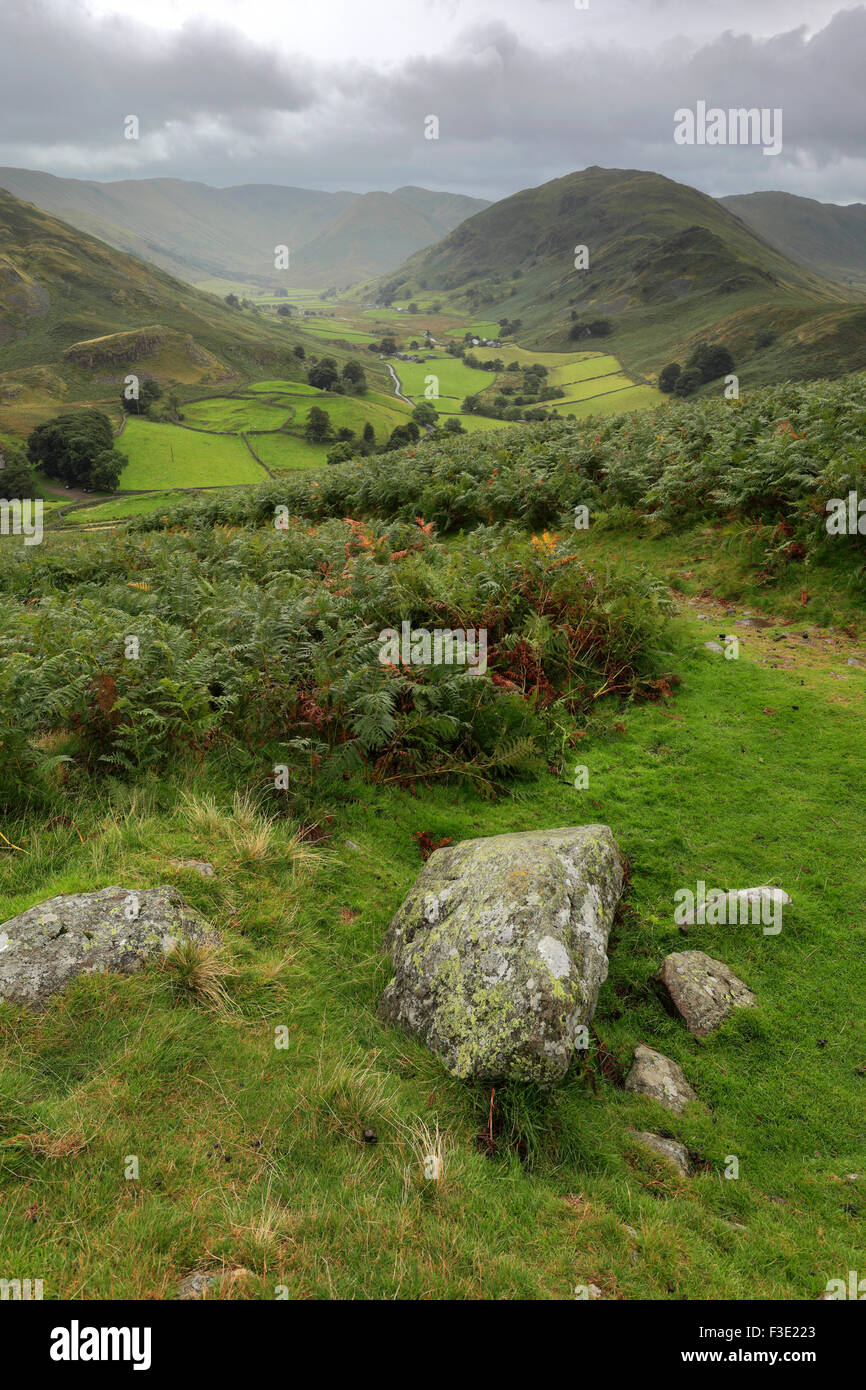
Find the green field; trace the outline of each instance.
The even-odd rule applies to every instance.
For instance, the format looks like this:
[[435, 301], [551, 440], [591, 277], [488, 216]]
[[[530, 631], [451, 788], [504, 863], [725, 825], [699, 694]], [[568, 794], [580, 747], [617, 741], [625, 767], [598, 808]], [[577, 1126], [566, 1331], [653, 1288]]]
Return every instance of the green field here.
[[169, 424], [161, 424], [130, 417], [117, 446], [129, 458], [120, 480], [121, 489], [159, 489], [164, 488], [228, 485], [262, 482], [264, 473], [238, 437], [204, 434]]
[[651, 408], [659, 405], [664, 399], [654, 388], [643, 385], [624, 385], [604, 393], [586, 397], [577, 401], [554, 402], [558, 415], [579, 418], [595, 414], [610, 415], [628, 411]]
[[315, 468], [325, 465], [329, 444], [312, 444], [297, 435], [282, 433], [251, 435], [250, 440], [251, 447], [273, 473], [277, 473], [298, 469]]
[[291, 417], [291, 407], [276, 405], [255, 399], [216, 397], [191, 403], [183, 407], [183, 421], [185, 426], [225, 433], [236, 433], [251, 429], [280, 429]]
[[419, 363], [393, 361], [392, 365], [401, 382], [403, 392], [418, 403], [425, 400], [426, 379], [432, 375], [437, 377], [439, 396], [430, 402], [440, 413], [447, 414], [459, 413], [462, 400], [467, 396], [478, 392], [492, 384], [495, 378], [492, 373], [467, 367], [461, 359], [445, 354], [435, 354], [432, 359]]

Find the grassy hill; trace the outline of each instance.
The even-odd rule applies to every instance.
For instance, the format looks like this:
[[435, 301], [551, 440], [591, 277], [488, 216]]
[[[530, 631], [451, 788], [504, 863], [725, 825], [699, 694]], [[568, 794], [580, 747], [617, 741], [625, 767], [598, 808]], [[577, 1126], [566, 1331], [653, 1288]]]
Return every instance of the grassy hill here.
[[[81, 976], [39, 1013], [0, 1002], [0, 1189], [4, 1269], [43, 1277], [46, 1297], [171, 1299], [192, 1270], [213, 1278], [209, 1298], [273, 1300], [280, 1285], [292, 1299], [571, 1299], [592, 1282], [605, 1300], [813, 1300], [862, 1263], [863, 951], [862, 729], [866, 698], [863, 536], [827, 537], [822, 503], [866, 482], [863, 378], [754, 391], [741, 401], [690, 401], [589, 424], [545, 424], [321, 470], [162, 513], [113, 536], [48, 532], [42, 546], [0, 543], [0, 701], [1, 921], [57, 894], [173, 883], [222, 933], [220, 950], [192, 950], [134, 974]], [[433, 842], [591, 822], [609, 823], [631, 866], [587, 1051], [555, 1089], [456, 1081], [419, 1041], [382, 1023], [375, 1010], [391, 971], [383, 934]], [[664, 1010], [652, 980], [665, 954], [689, 948], [725, 960], [758, 999], [702, 1040]], [[445, 668], [384, 670], [374, 635], [402, 614], [427, 625], [483, 621], [491, 636], [488, 672], [468, 680]], [[780, 884], [795, 900], [777, 937], [750, 926], [676, 925], [675, 892], [702, 879], [710, 885]], [[638, 1043], [659, 1048], [682, 1067], [699, 1100], [677, 1115], [622, 1086]], [[633, 1131], [651, 1129], [682, 1142], [690, 1157], [687, 1177], [641, 1146]], [[722, 632], [740, 635], [736, 661], [704, 648]], [[591, 507], [588, 531], [571, 525], [576, 502]], [[439, 1179], [424, 1178], [430, 1151], [444, 1158]], [[140, 635], [140, 659], [123, 658], [128, 632]], [[274, 789], [275, 764], [291, 767], [287, 791]], [[277, 504], [294, 518], [284, 533], [272, 525]], [[574, 763], [588, 768], [588, 786], [575, 787]]]
[[286, 244], [291, 251], [291, 285], [342, 286], [392, 269], [414, 251], [439, 239], [466, 217], [486, 205], [485, 200], [409, 187], [390, 193], [327, 192], [276, 185], [242, 185], [223, 189], [180, 179], [122, 180], [108, 183], [62, 178], [36, 171], [0, 167], [0, 187], [116, 247], [151, 262], [190, 283], [219, 278], [273, 287], [285, 282], [274, 268], [274, 246]]
[[[92, 403], [107, 404], [119, 419], [118, 401], [126, 373], [147, 374], [187, 396], [229, 391], [252, 379], [268, 376], [305, 385], [305, 371], [292, 349], [300, 342], [310, 355], [323, 353], [323, 341], [305, 333], [302, 322], [277, 318], [272, 312], [230, 307], [222, 299], [201, 292], [148, 263], [117, 250], [0, 190], [0, 434], [19, 435], [64, 406]], [[363, 363], [374, 385], [387, 386], [385, 370], [367, 354]], [[353, 355], [351, 347], [326, 347], [341, 362]]]
[[755, 232], [777, 247], [794, 261], [861, 292], [866, 292], [866, 204], [836, 205], [777, 191], [723, 197], [719, 201]]
[[[520, 340], [528, 345], [563, 349], [573, 320], [609, 319], [615, 333], [609, 344], [627, 368], [651, 376], [668, 360], [683, 359], [702, 337], [730, 343], [746, 381], [771, 380], [780, 362], [797, 374], [830, 374], [866, 364], [866, 347], [842, 350], [859, 315], [855, 293], [792, 261], [719, 202], [698, 191], [653, 173], [592, 168], [513, 195], [470, 217], [434, 247], [414, 254], [399, 270], [367, 289], [373, 299], [387, 291], [401, 300], [446, 296], [451, 307], [495, 321], [503, 317], [521, 320]], [[822, 360], [810, 366], [796, 355], [797, 333], [819, 316], [824, 321]], [[760, 344], [770, 334], [778, 341], [773, 359], [762, 360]], [[589, 269], [574, 269], [575, 247], [588, 247]]]

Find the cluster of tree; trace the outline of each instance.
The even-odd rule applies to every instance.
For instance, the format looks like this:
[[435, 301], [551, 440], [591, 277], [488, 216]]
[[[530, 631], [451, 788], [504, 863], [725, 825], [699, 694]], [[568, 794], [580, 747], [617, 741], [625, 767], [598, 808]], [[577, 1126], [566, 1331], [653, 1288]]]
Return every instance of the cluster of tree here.
[[345, 363], [341, 372], [335, 360], [330, 357], [325, 357], [309, 367], [307, 377], [309, 384], [321, 390], [341, 394], [349, 393], [362, 394], [367, 390], [367, 383], [363, 367], [353, 358]]
[[734, 367], [734, 360], [729, 350], [722, 345], [703, 342], [697, 345], [683, 367], [677, 362], [668, 363], [659, 374], [658, 386], [661, 391], [683, 397], [693, 394], [704, 384], [732, 372]]
[[387, 356], [395, 354], [398, 350], [398, 345], [394, 336], [384, 336], [380, 343], [372, 343], [368, 345], [368, 350], [374, 353], [381, 354]]
[[584, 338], [596, 338], [608, 336], [612, 330], [612, 323], [606, 319], [599, 319], [587, 322], [581, 321], [578, 317], [576, 311], [572, 310], [571, 315], [572, 322], [568, 336], [570, 340], [574, 341]]
[[500, 372], [504, 370], [504, 362], [501, 358], [482, 360], [476, 357], [474, 353], [467, 353], [463, 355], [463, 360], [466, 366], [474, 369], [478, 369], [495, 372]]
[[239, 298], [235, 293], [230, 293], [224, 297], [224, 301], [229, 307], [245, 309], [258, 313], [259, 311], [258, 306], [251, 300], [247, 297]]
[[111, 422], [103, 412], [93, 409], [62, 414], [36, 427], [28, 437], [28, 455], [31, 462], [42, 469], [49, 476], [69, 485], [97, 491], [115, 491], [127, 460], [114, 446]]
[[0, 450], [0, 496], [4, 501], [33, 499], [41, 496], [41, 490], [38, 486], [33, 469], [23, 448], [17, 445], [1, 445]]
[[141, 416], [151, 420], [177, 422], [183, 419], [180, 400], [176, 393], [172, 392], [165, 396], [159, 384], [153, 378], [145, 378], [139, 381], [136, 393], [131, 396], [127, 394], [127, 388], [121, 393], [120, 402], [125, 414]]
[[[492, 402], [483, 400], [479, 393], [465, 397], [461, 405], [461, 410], [466, 413], [482, 415], [486, 417], [508, 421], [542, 421], [548, 419], [551, 412], [538, 406], [527, 407], [526, 403], [516, 404], [520, 397], [511, 402], [501, 391]], [[550, 388], [553, 392], [557, 388]]]

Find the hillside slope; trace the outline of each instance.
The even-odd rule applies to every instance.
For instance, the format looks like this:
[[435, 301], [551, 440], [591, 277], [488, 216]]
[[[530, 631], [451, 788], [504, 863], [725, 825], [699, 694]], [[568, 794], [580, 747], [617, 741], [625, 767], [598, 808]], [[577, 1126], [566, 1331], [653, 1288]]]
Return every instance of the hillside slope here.
[[279, 367], [283, 376], [299, 376], [300, 369], [284, 325], [231, 307], [211, 295], [203, 294], [153, 266], [110, 247], [0, 190], [0, 428], [19, 432], [64, 400], [116, 399], [131, 363], [163, 381], [190, 384], [215, 384], [251, 374], [265, 364]]
[[[855, 293], [796, 263], [751, 230], [727, 208], [701, 192], [654, 173], [593, 167], [509, 197], [472, 216], [436, 245], [411, 257], [395, 275], [385, 277], [369, 290], [374, 299], [385, 291], [403, 298], [428, 292], [448, 295], [450, 304], [491, 321], [503, 317], [521, 320], [521, 340], [534, 347], [563, 348], [575, 320], [610, 319], [617, 354], [631, 369], [652, 375], [670, 358], [685, 355], [703, 336], [727, 342], [734, 349], [738, 366], [764, 350], [758, 344], [795, 334], [816, 315], [833, 317], [843, 338], [857, 313]], [[866, 348], [834, 355], [832, 322], [827, 356], [812, 365], [809, 375], [829, 374], [866, 364]], [[575, 269], [575, 248], [588, 247], [589, 268]], [[752, 370], [759, 380], [763, 369], [758, 360]]]
[[[37, 171], [1, 168], [0, 187], [116, 247], [147, 260], [190, 283], [216, 277], [273, 286], [279, 278], [274, 269], [274, 246], [286, 244], [291, 252], [291, 285], [344, 285], [390, 270], [415, 251], [439, 239], [466, 217], [487, 205], [484, 200], [408, 187], [393, 193], [357, 194], [345, 191], [327, 192], [277, 185], [253, 184], [224, 188], [174, 178], [127, 180], [106, 183], [57, 177]], [[352, 234], [352, 207], [367, 204], [357, 215], [363, 236]], [[348, 240], [342, 239], [343, 217], [349, 213]]]
[[771, 242], [793, 260], [842, 283], [861, 290], [866, 289], [866, 204], [860, 203], [847, 206], [831, 204], [782, 192], [771, 191], [724, 197], [718, 200], [759, 235]]

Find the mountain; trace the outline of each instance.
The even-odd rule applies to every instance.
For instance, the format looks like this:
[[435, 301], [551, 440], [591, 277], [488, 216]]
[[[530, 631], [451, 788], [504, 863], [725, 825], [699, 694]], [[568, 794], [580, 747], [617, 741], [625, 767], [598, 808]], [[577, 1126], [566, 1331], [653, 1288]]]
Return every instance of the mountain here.
[[256, 283], [270, 288], [285, 281], [274, 268], [274, 247], [287, 244], [290, 251], [289, 283], [294, 287], [344, 285], [391, 270], [413, 252], [438, 240], [466, 217], [488, 205], [482, 199], [410, 187], [387, 193], [324, 192], [278, 185], [254, 184], [218, 189], [202, 183], [168, 178], [100, 182], [63, 178], [35, 171], [0, 167], [0, 187], [114, 246], [149, 261], [189, 283], [215, 279]]
[[749, 227], [800, 264], [812, 267], [828, 277], [861, 290], [866, 289], [866, 205], [861, 203], [848, 206], [829, 204], [783, 192], [766, 192], [724, 197], [720, 201]]
[[[517, 340], [531, 347], [558, 349], [573, 345], [574, 324], [607, 319], [612, 333], [605, 345], [637, 374], [654, 375], [666, 361], [684, 356], [704, 337], [729, 345], [738, 364], [749, 362], [755, 379], [762, 377], [759, 355], [776, 343], [773, 373], [791, 348], [792, 374], [814, 375], [866, 365], [866, 343], [861, 349], [851, 328], [863, 314], [852, 291], [793, 261], [721, 203], [695, 189], [651, 172], [593, 167], [517, 193], [473, 215], [434, 246], [413, 254], [398, 271], [364, 289], [374, 301], [445, 296], [450, 307], [482, 320], [521, 320]], [[808, 352], [800, 351], [804, 325], [820, 317], [823, 327], [811, 340], [821, 345], [810, 371]], [[580, 245], [588, 249], [588, 269], [575, 269], [575, 251]], [[590, 339], [579, 339], [581, 346], [597, 346]]]
[[147, 372], [164, 381], [193, 386], [235, 382], [269, 365], [288, 378], [302, 375], [284, 323], [228, 306], [221, 299], [198, 291], [156, 267], [113, 248], [0, 190], [0, 431], [22, 432], [62, 404], [104, 399], [116, 403], [127, 371]]

